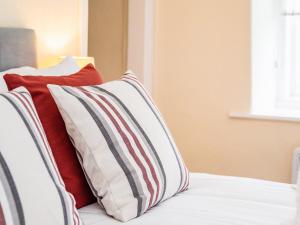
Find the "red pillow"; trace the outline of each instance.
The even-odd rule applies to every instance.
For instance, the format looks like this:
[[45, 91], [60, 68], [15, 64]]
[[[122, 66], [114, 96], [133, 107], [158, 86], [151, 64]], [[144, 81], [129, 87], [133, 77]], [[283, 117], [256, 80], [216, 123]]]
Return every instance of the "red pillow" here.
[[73, 86], [98, 85], [102, 83], [102, 79], [101, 76], [93, 66], [91, 63], [76, 73], [68, 76], [22, 76], [14, 74], [10, 74], [3, 76], [6, 82], [9, 90], [22, 86], [26, 87], [31, 94], [38, 113], [50, 145], [60, 173], [67, 189], [74, 197], [76, 201], [76, 207], [79, 208], [97, 201], [93, 195], [87, 182], [80, 164], [77, 157], [75, 149], [70, 140], [63, 120], [53, 99], [47, 87], [47, 84], [51, 84]]

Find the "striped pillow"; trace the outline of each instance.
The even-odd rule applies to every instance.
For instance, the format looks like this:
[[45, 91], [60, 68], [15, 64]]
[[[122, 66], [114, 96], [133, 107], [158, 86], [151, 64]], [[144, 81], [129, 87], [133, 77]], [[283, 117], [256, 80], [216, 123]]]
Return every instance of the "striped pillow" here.
[[27, 225], [72, 225], [81, 224], [75, 205], [73, 197], [67, 193], [52, 156], [51, 151], [35, 109], [30, 95], [25, 88], [19, 88], [14, 91], [5, 93], [0, 93], [0, 125], [1, 123], [0, 135], [0, 224]]
[[104, 206], [108, 214], [123, 222], [139, 216], [154, 206], [178, 193], [187, 189], [189, 182], [189, 176], [188, 171], [175, 144], [173, 139], [158, 110], [142, 86], [132, 74], [125, 74], [121, 80], [110, 82], [98, 86], [74, 87], [47, 85], [53, 96], [64, 119], [68, 132], [72, 139], [82, 161], [83, 168], [87, 174], [98, 197], [98, 201]]

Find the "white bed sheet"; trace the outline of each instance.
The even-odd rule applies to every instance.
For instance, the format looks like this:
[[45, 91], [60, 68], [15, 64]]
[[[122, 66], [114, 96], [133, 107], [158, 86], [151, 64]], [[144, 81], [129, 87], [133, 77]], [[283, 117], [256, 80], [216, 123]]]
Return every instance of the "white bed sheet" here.
[[[292, 185], [254, 179], [213, 175], [207, 174], [191, 173], [191, 185], [189, 190], [174, 197], [162, 203], [142, 216], [125, 223], [129, 225], [272, 225], [291, 224], [296, 211], [296, 193]], [[122, 223], [107, 216], [103, 210], [99, 208], [97, 204], [92, 204], [79, 210], [80, 216], [85, 225], [114, 225]]]

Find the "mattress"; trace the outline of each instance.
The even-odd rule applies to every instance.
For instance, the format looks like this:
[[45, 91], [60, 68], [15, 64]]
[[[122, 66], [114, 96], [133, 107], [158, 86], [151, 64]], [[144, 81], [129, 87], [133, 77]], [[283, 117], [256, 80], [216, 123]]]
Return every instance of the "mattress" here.
[[[285, 225], [291, 224], [296, 211], [296, 199], [294, 186], [287, 184], [261, 180], [246, 178], [222, 176], [196, 173], [191, 173], [191, 185], [188, 191], [177, 195], [155, 207], [142, 216], [125, 223], [128, 225], [225, 225]], [[107, 225], [124, 224], [106, 215], [104, 211], [96, 204], [92, 204], [79, 210], [80, 216], [85, 225]]]

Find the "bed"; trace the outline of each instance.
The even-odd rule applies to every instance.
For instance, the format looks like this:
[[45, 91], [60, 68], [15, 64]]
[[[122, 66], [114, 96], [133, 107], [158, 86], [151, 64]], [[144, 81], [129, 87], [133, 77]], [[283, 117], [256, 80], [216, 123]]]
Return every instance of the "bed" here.
[[[162, 224], [181, 225], [185, 224], [190, 225], [273, 225], [294, 224], [292, 223], [296, 210], [296, 196], [295, 187], [290, 184], [280, 183], [255, 179], [215, 175], [200, 173], [191, 173], [190, 187], [187, 191], [177, 195], [155, 207], [144, 215], [125, 223], [131, 225], [145, 225]], [[35, 38], [34, 31], [26, 29], [20, 29], [0, 28], [0, 71], [15, 67], [36, 65]], [[122, 223], [110, 217], [96, 203], [84, 207], [79, 210], [80, 217], [85, 225], [107, 225], [122, 224]]]
[[[224, 176], [196, 173], [191, 173], [191, 186], [188, 191], [182, 193], [154, 208], [141, 217], [127, 222], [128, 225], [142, 225], [165, 224], [180, 225], [184, 224], [191, 225], [273, 225], [288, 224], [293, 218], [295, 214], [295, 192], [293, 186], [289, 184], [246, 178]], [[123, 224], [106, 215], [104, 211], [96, 204], [92, 204], [78, 210], [85, 225], [108, 225]]]
[[18, 28], [12, 28], [6, 27], [8, 28], [0, 28], [0, 71], [7, 70], [11, 68], [15, 68], [25, 66], [36, 66], [36, 42], [35, 33], [32, 29]]

